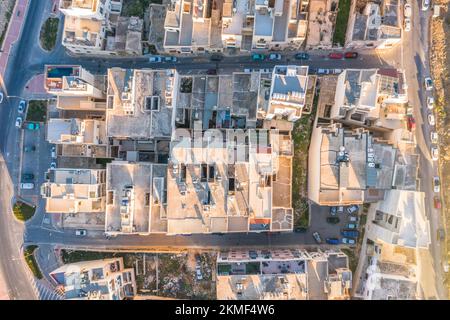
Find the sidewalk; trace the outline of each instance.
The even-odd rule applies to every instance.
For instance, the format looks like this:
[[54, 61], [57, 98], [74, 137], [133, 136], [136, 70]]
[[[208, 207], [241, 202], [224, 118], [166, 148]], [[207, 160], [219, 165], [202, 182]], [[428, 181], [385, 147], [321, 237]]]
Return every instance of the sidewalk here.
[[29, 0], [17, 0], [16, 4], [13, 11], [11, 18], [2, 47], [2, 51], [0, 54], [0, 78], [3, 78], [5, 73], [8, 62], [9, 56], [12, 50], [14, 43], [19, 39], [23, 23], [25, 20], [26, 12], [29, 4]]

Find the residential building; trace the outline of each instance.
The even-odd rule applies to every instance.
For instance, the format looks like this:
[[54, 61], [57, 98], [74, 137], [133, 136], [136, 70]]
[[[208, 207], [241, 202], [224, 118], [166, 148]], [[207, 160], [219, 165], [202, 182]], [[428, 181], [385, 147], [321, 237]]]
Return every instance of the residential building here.
[[234, 48], [242, 51], [259, 50], [268, 50], [297, 49], [301, 46], [306, 37], [308, 14], [307, 9], [308, 1], [294, 0], [238, 0], [236, 1], [226, 0], [223, 3], [222, 14], [222, 35], [223, 47], [229, 49]]
[[63, 265], [50, 273], [50, 276], [58, 286], [57, 289], [63, 293], [66, 300], [120, 300], [133, 298], [136, 294], [136, 285], [134, 268], [124, 268], [123, 257], [102, 260], [86, 261]]
[[403, 120], [406, 114], [406, 109], [404, 105], [408, 101], [407, 94], [407, 87], [404, 73], [395, 69], [346, 69], [338, 76], [334, 104], [326, 111], [331, 119], [343, 121], [344, 120], [352, 124], [380, 126], [396, 128], [394, 126]]
[[385, 191], [392, 189], [393, 181], [393, 176], [397, 150], [392, 144], [374, 137], [371, 133], [363, 129], [350, 130], [344, 129], [339, 123], [326, 126], [317, 126], [313, 128], [308, 164], [308, 195], [309, 199], [320, 205], [337, 206], [356, 204], [360, 204], [384, 199]]
[[382, 0], [380, 3], [376, 2], [368, 2], [362, 12], [354, 12], [349, 20], [348, 26], [347, 37], [345, 46], [348, 48], [368, 48], [383, 49], [390, 48], [401, 42], [402, 37], [402, 32], [400, 14], [400, 6], [398, 0]]
[[282, 118], [294, 122], [301, 118], [306, 102], [306, 92], [308, 88], [308, 66], [301, 66], [289, 65], [287, 66], [275, 66], [272, 73], [271, 87], [268, 105], [264, 108], [260, 108], [258, 116], [266, 120], [271, 120], [275, 118]]
[[[106, 119], [107, 129], [107, 136], [119, 140], [147, 140], [161, 138], [170, 139], [172, 131], [171, 123], [172, 119], [172, 110], [176, 100], [173, 92], [178, 82], [178, 74], [175, 69], [159, 70], [152, 70], [148, 69], [138, 70], [116, 68], [108, 69], [108, 85]], [[112, 148], [119, 148], [119, 144], [115, 142]]]
[[387, 192], [384, 200], [376, 204], [375, 215], [370, 217], [372, 223], [367, 226], [367, 237], [374, 241], [381, 241], [390, 244], [410, 248], [420, 248], [427, 249], [431, 243], [430, 224], [425, 214], [425, 193], [417, 191], [397, 190], [391, 190]]
[[58, 168], [49, 170], [46, 175], [47, 181], [41, 185], [41, 195], [46, 201], [46, 213], [99, 213], [105, 211], [106, 179], [106, 170], [102, 169], [80, 169]]
[[305, 250], [273, 249], [271, 250], [239, 250], [223, 251], [218, 254], [217, 263], [217, 298], [221, 300], [299, 300], [318, 299], [322, 300], [333, 299], [349, 299], [352, 280], [352, 273], [348, 268], [348, 257], [340, 251], [310, 252]]
[[105, 121], [92, 119], [66, 119], [52, 118], [48, 120], [47, 129], [47, 141], [57, 145], [57, 154], [67, 157], [71, 156], [79, 157], [108, 158], [108, 140], [106, 136], [106, 125]]
[[168, 234], [208, 233], [282, 231], [292, 231], [293, 219], [291, 192], [292, 168], [292, 155], [293, 149], [290, 134], [281, 134], [275, 131], [259, 130], [250, 130], [245, 132], [226, 131], [225, 136], [205, 136], [198, 141], [187, 139], [172, 140], [167, 177], [167, 188], [169, 196], [167, 204]]
[[166, 175], [167, 165], [144, 162], [113, 161], [107, 165], [107, 176], [106, 187], [107, 191], [105, 229], [105, 232], [110, 235], [125, 234], [136, 234], [163, 233], [167, 232], [167, 219], [166, 204], [167, 200], [166, 187]]
[[73, 53], [103, 55], [132, 54], [130, 55], [142, 54], [142, 47], [141, 42], [143, 26], [143, 20], [136, 17], [120, 17], [122, 6], [122, 0], [60, 0], [59, 10], [65, 15], [62, 43], [65, 48]]
[[105, 76], [95, 76], [79, 65], [45, 65], [45, 74], [44, 85], [48, 93], [57, 96], [57, 108], [61, 110], [84, 111], [103, 111], [106, 109], [105, 80]]

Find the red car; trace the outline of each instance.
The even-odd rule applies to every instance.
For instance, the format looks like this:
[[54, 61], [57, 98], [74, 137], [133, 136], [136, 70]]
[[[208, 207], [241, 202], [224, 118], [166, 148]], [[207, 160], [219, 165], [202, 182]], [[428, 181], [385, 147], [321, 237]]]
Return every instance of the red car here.
[[415, 129], [415, 121], [414, 117], [410, 116], [408, 116], [407, 121], [407, 128], [410, 132], [411, 131]]
[[441, 209], [441, 202], [439, 198], [440, 197], [435, 196], [434, 199], [434, 205], [435, 209]]
[[331, 59], [342, 59], [344, 55], [341, 53], [333, 52], [331, 53], [330, 53], [328, 57]]
[[345, 58], [348, 59], [356, 59], [358, 57], [358, 53], [356, 52], [346, 52], [344, 55]]

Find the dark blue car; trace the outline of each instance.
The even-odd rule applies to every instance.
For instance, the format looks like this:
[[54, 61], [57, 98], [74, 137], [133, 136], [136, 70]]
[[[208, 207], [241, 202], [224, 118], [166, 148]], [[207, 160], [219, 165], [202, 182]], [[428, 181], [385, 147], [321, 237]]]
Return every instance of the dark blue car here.
[[357, 238], [359, 234], [360, 233], [356, 230], [343, 230], [342, 232], [341, 230], [341, 235], [345, 237], [353, 238]]
[[326, 241], [327, 244], [330, 244], [335, 245], [339, 244], [339, 239], [335, 238], [327, 238]]

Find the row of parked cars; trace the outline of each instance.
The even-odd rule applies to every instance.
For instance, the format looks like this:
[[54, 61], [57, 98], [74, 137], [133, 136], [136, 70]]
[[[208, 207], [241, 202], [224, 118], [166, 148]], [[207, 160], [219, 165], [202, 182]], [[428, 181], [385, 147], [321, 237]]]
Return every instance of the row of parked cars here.
[[[358, 223], [359, 219], [358, 217], [359, 205], [352, 205], [347, 207], [341, 206], [334, 206], [330, 208], [330, 215], [326, 219], [327, 223], [334, 224], [340, 223], [342, 217], [347, 214], [348, 223], [345, 224], [341, 230], [340, 235], [341, 233], [342, 238], [325, 238], [325, 243], [334, 245], [341, 244], [356, 244], [356, 240], [359, 235], [358, 227]], [[318, 232], [314, 232], [313, 236], [317, 244], [322, 244], [322, 238]]]

